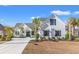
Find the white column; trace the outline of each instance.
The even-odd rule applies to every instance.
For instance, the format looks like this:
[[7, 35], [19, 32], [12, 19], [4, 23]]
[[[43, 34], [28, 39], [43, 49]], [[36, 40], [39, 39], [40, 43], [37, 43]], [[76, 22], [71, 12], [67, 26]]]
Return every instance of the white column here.
[[55, 37], [55, 31], [56, 30], [52, 29], [52, 34], [51, 32], [52, 37]]
[[49, 37], [52, 38], [51, 27], [49, 24]]
[[30, 31], [30, 37], [32, 37], [32, 31]]
[[39, 40], [41, 36], [41, 31], [39, 27], [38, 33], [39, 35]]

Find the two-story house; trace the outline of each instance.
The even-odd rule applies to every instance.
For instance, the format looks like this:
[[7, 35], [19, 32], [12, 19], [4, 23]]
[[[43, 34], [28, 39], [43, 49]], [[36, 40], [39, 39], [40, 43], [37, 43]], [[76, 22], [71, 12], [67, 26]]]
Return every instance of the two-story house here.
[[47, 36], [51, 38], [52, 37], [65, 37], [65, 24], [62, 20], [57, 17], [59, 16], [53, 15], [51, 16], [50, 16], [46, 19], [47, 20], [41, 23], [43, 24], [41, 24], [39, 32], [40, 32], [40, 36], [45, 37], [43, 36]]

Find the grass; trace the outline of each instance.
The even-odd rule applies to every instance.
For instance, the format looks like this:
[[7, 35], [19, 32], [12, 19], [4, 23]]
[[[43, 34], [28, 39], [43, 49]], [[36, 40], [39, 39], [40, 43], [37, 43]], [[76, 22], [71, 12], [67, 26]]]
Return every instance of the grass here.
[[41, 41], [37, 42], [33, 40], [32, 41], [31, 40], [25, 48], [23, 52], [23, 54], [73, 54], [71, 53], [79, 54], [79, 41], [75, 42], [77, 41], [60, 41], [56, 42], [47, 40], [48, 41]]

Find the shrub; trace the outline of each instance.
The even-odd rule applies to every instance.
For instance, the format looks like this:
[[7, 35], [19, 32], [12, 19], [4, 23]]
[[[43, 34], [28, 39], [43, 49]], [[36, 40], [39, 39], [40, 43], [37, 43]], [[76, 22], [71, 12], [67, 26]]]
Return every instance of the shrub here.
[[1, 34], [0, 36], [0, 41], [4, 41], [5, 40], [3, 36]]
[[65, 39], [68, 40], [69, 38], [69, 33], [67, 32], [65, 36]]
[[37, 42], [39, 38], [39, 34], [37, 32], [36, 36], [36, 40]]

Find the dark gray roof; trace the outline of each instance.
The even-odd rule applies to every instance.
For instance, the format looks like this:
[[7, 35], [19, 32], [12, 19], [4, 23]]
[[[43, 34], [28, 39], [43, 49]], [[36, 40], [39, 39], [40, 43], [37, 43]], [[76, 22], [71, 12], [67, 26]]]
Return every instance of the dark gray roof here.
[[4, 30], [4, 27], [1, 23], [0, 26], [0, 30]]
[[36, 28], [35, 27], [35, 24], [33, 23], [26, 23], [26, 25], [32, 29]]
[[22, 25], [24, 23], [16, 23], [15, 27], [18, 27]]
[[47, 18], [41, 18], [43, 17], [39, 18], [41, 21], [47, 21]]

